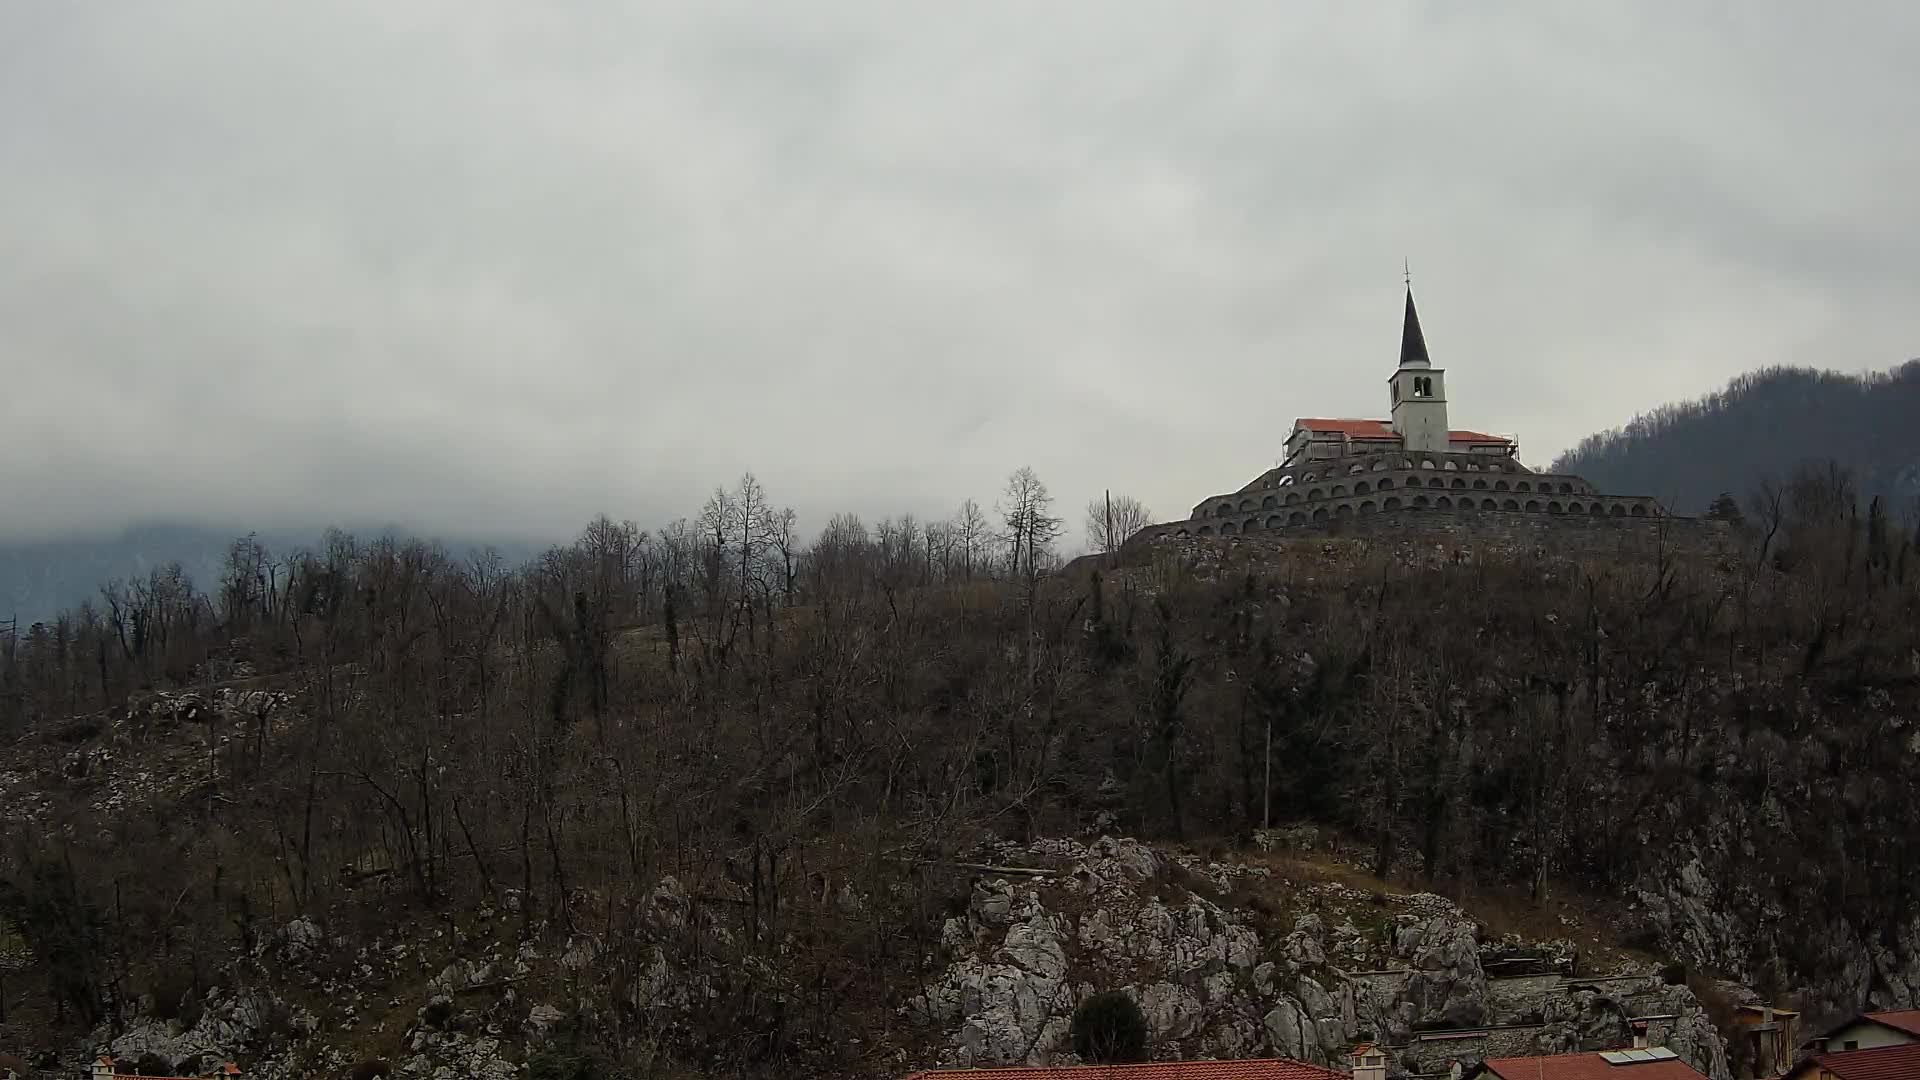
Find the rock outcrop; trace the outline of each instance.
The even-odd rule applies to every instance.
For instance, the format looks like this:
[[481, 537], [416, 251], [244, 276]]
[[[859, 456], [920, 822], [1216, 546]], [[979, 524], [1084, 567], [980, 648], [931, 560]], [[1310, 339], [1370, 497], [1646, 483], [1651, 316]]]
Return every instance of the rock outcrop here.
[[1277, 1055], [1332, 1065], [1357, 1041], [1378, 1040], [1393, 1048], [1399, 1069], [1444, 1071], [1451, 1060], [1516, 1053], [1546, 1053], [1627, 1045], [1629, 1016], [1674, 1015], [1662, 1041], [1715, 1080], [1728, 1077], [1725, 1046], [1690, 991], [1646, 969], [1575, 982], [1555, 973], [1519, 979], [1489, 978], [1482, 951], [1514, 949], [1515, 941], [1484, 942], [1476, 922], [1456, 906], [1433, 894], [1373, 895], [1335, 885], [1272, 885], [1328, 910], [1296, 914], [1282, 929], [1220, 902], [1236, 882], [1267, 875], [1266, 868], [1171, 858], [1132, 840], [1105, 838], [1084, 846], [1056, 840], [996, 853], [1028, 863], [1045, 858], [1060, 864], [1056, 876], [1014, 880], [985, 873], [975, 884], [965, 913], [947, 921], [941, 939], [950, 961], [910, 1007], [944, 1033], [949, 1063], [970, 1066], [1070, 1063], [1070, 1020], [1077, 1004], [1097, 990], [1121, 989], [1140, 1005], [1159, 1056], [1223, 1057]]

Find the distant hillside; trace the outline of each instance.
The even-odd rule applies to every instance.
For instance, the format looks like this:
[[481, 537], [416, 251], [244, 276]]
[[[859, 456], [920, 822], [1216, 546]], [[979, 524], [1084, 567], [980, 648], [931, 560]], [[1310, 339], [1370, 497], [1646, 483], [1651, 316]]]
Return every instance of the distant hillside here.
[[[98, 601], [100, 587], [108, 581], [146, 576], [152, 570], [177, 562], [203, 591], [214, 585], [231, 543], [245, 532], [195, 525], [149, 523], [128, 528], [117, 534], [71, 535], [36, 541], [0, 541], [0, 625], [17, 616], [22, 628], [89, 600]], [[258, 532], [258, 538], [270, 551], [279, 552], [318, 546], [320, 530], [282, 530]], [[537, 549], [526, 543], [508, 542], [493, 544], [510, 563], [530, 558]], [[458, 552], [478, 548], [482, 543], [469, 538], [450, 539], [448, 546]], [[405, 534], [405, 530], [375, 528], [360, 535], [377, 535], [389, 531]]]
[[1888, 496], [1897, 505], [1920, 496], [1920, 359], [1887, 372], [1858, 376], [1800, 368], [1770, 368], [1739, 376], [1722, 390], [1691, 402], [1665, 405], [1614, 430], [1590, 436], [1554, 462], [1552, 471], [1578, 473], [1607, 491], [1658, 496], [1680, 512], [1702, 512], [1720, 492], [1730, 492], [1743, 499], [1764, 476], [1783, 477], [1808, 459], [1834, 459], [1852, 471], [1863, 494]]

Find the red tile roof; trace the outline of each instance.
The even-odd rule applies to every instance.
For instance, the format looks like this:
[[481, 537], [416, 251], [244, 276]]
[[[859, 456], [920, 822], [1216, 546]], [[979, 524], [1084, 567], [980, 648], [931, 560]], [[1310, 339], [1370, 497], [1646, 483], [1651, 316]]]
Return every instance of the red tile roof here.
[[1863, 1014], [1865, 1019], [1920, 1037], [1920, 1008], [1910, 1010], [1886, 1011]]
[[[118, 1061], [110, 1055], [102, 1055], [95, 1060], [95, 1066], [104, 1066], [112, 1070], [116, 1076], [135, 1075], [134, 1073], [123, 1071], [135, 1067], [126, 1061]], [[221, 1066], [220, 1073], [227, 1076], [240, 1076], [240, 1071], [234, 1063], [226, 1062]], [[200, 1080], [200, 1078], [151, 1076], [143, 1080]]]
[[1391, 429], [1389, 421], [1370, 419], [1349, 419], [1303, 418], [1296, 420], [1296, 426], [1317, 432], [1341, 433], [1351, 438], [1399, 438]]
[[[1319, 433], [1335, 433], [1359, 440], [1397, 440], [1400, 436], [1392, 430], [1391, 421], [1374, 419], [1317, 418], [1301, 418], [1296, 420], [1296, 427]], [[1456, 442], [1502, 445], [1510, 444], [1511, 440], [1504, 437], [1466, 430], [1449, 430], [1449, 441]]]
[[960, 1080], [1349, 1080], [1348, 1074], [1287, 1059], [1260, 1059], [1220, 1061], [1190, 1061], [1046, 1068], [1030, 1067], [979, 1069], [933, 1070], [910, 1075], [906, 1080], [940, 1080], [945, 1077]]
[[1564, 1055], [1486, 1059], [1484, 1064], [1487, 1072], [1504, 1080], [1707, 1080], [1703, 1075], [1682, 1061], [1675, 1059], [1618, 1064], [1609, 1063], [1597, 1052]]
[[1789, 1075], [1794, 1077], [1816, 1075], [1812, 1067], [1816, 1066], [1840, 1080], [1913, 1080], [1920, 1075], [1920, 1043], [1816, 1055]]
[[1450, 442], [1462, 442], [1506, 445], [1513, 441], [1505, 437], [1466, 430], [1450, 430], [1449, 435]]

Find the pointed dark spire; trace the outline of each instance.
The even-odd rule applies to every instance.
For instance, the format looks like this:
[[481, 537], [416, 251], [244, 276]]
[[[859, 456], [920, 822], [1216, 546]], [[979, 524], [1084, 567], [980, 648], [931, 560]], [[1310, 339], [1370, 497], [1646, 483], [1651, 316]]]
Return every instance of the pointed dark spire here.
[[1407, 289], [1400, 360], [1400, 366], [1428, 367], [1431, 363], [1409, 284]]

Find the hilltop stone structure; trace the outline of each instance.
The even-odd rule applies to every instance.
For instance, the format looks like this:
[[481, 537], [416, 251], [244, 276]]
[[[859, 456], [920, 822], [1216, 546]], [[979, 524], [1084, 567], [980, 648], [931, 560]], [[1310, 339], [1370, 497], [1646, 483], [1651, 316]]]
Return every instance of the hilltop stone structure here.
[[1389, 377], [1389, 419], [1297, 418], [1285, 443], [1283, 462], [1238, 489], [1203, 499], [1185, 520], [1153, 526], [1134, 537], [1142, 541], [1171, 536], [1205, 537], [1278, 532], [1326, 532], [1360, 524], [1379, 515], [1404, 523], [1410, 515], [1447, 515], [1454, 526], [1510, 527], [1525, 517], [1576, 519], [1588, 527], [1672, 517], [1653, 497], [1607, 495], [1578, 476], [1535, 472], [1517, 461], [1518, 443], [1514, 437], [1450, 428], [1444, 369], [1432, 365], [1409, 284], [1406, 299], [1399, 364]]

